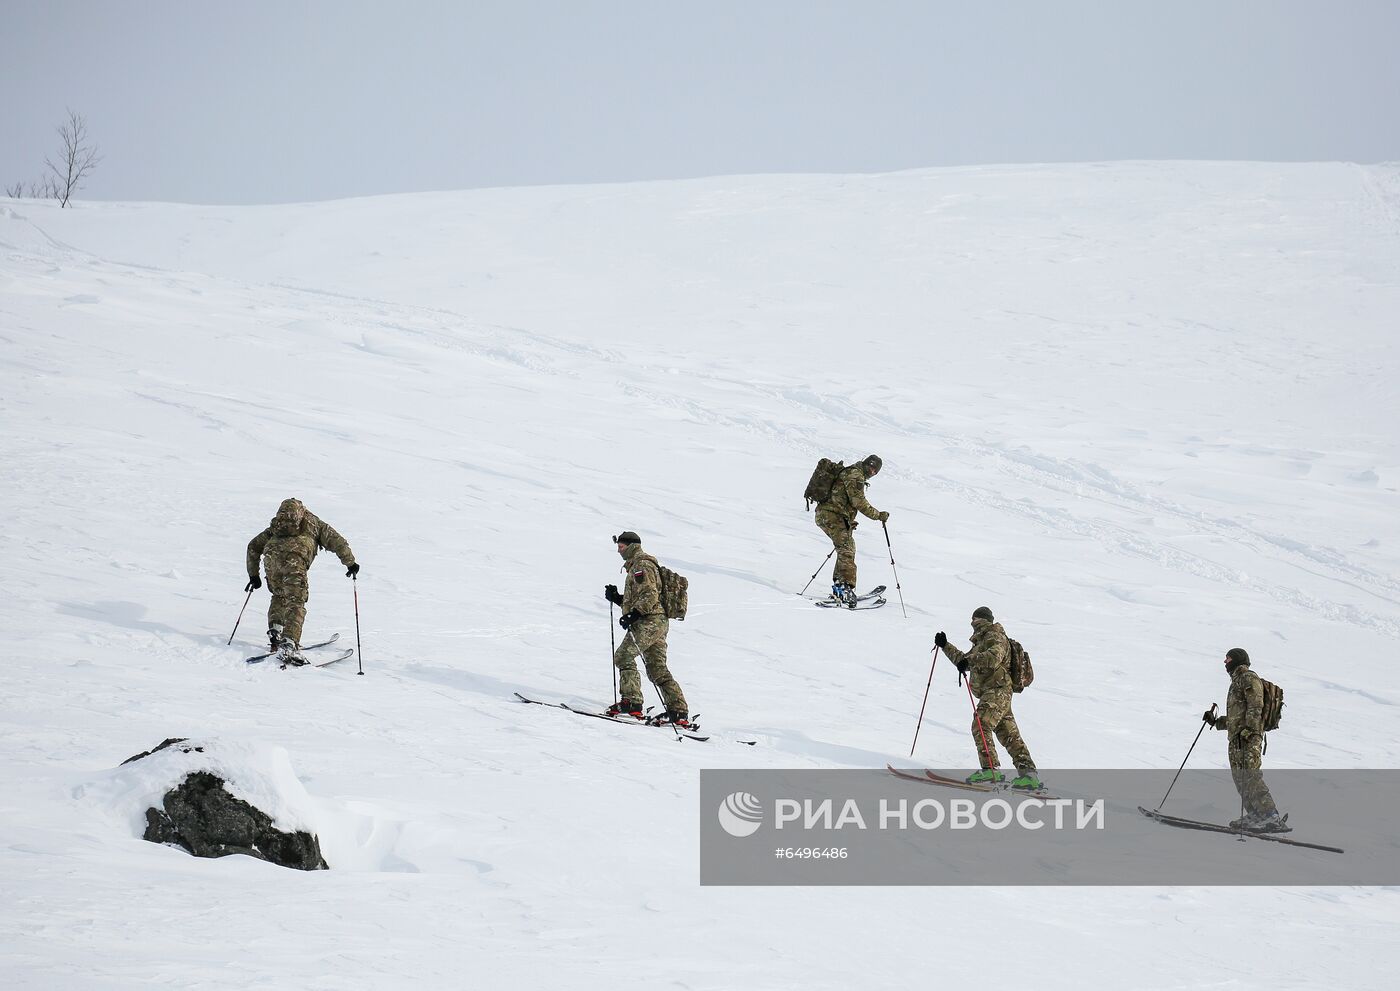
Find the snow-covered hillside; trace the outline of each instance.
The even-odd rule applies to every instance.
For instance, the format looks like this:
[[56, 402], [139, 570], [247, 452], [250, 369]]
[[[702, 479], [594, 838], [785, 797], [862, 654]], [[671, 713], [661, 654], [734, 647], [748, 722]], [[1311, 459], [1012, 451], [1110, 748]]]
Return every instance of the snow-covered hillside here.
[[[634, 980], [686, 989], [850, 989], [980, 981], [1001, 966], [1043, 988], [1387, 988], [1400, 900], [1392, 889], [728, 889], [697, 886], [699, 767], [877, 767], [907, 755], [936, 630], [965, 639], [971, 609], [987, 603], [1035, 656], [1037, 680], [1015, 711], [1045, 777], [1064, 767], [1175, 767], [1225, 683], [1219, 657], [1237, 644], [1289, 692], [1288, 727], [1271, 736], [1266, 767], [1400, 767], [1395, 654], [1400, 635], [1400, 166], [1127, 163], [475, 191], [263, 208], [7, 201], [0, 209], [0, 462], [5, 466], [0, 537], [0, 977], [8, 988], [615, 987]], [[284, 748], [318, 817], [332, 871], [303, 875], [238, 856], [210, 862], [140, 840], [103, 776], [123, 759], [172, 736], [221, 737], [252, 749]], [[262, 634], [267, 591], [255, 593], [233, 646], [224, 646], [244, 596], [243, 549], [287, 495], [301, 498], [356, 548], [365, 674], [245, 666]], [[618, 580], [612, 535], [625, 528], [691, 581], [691, 617], [672, 627], [671, 666], [714, 741], [696, 745], [512, 701], [512, 692], [602, 706], [612, 697], [605, 584]], [[887, 511], [908, 614], [820, 612], [794, 595], [829, 549], [800, 498], [816, 457], [884, 457], [869, 497]], [[943, 767], [972, 765], [967, 699], [946, 667], [935, 684], [916, 760]], [[326, 555], [314, 566], [307, 635], [355, 632], [351, 584]], [[894, 583], [878, 527], [859, 530], [861, 584]], [[1205, 738], [1192, 765], [1224, 766], [1224, 739]]]

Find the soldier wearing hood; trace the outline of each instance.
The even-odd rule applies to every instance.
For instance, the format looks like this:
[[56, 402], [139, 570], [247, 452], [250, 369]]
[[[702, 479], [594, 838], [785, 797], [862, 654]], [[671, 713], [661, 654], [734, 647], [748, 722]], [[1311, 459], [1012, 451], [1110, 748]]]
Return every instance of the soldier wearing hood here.
[[966, 779], [970, 783], [994, 783], [1003, 781], [994, 740], [999, 741], [1009, 754], [1018, 772], [1011, 787], [1021, 789], [1039, 789], [1041, 785], [1033, 759], [1021, 736], [1012, 711], [1013, 686], [1010, 671], [1010, 647], [1003, 627], [996, 622], [990, 608], [982, 605], [972, 613], [972, 648], [966, 652], [948, 643], [946, 634], [940, 631], [934, 641], [956, 665], [960, 673], [968, 677], [971, 692], [977, 700], [971, 731], [979, 757], [980, 770]]
[[836, 553], [836, 562], [834, 567], [832, 596], [855, 608], [857, 571], [853, 532], [857, 524], [857, 512], [882, 523], [889, 519], [889, 513], [876, 510], [868, 501], [865, 492], [870, 480], [882, 469], [882, 458], [873, 454], [862, 461], [841, 471], [831, 489], [830, 495], [815, 508], [815, 523], [833, 543]]
[[626, 632], [614, 655], [614, 663], [619, 672], [619, 700], [607, 710], [610, 715], [625, 713], [641, 718], [644, 708], [640, 677], [635, 661], [636, 654], [642, 655], [648, 676], [662, 697], [666, 720], [682, 726], [689, 726], [688, 706], [681, 688], [669, 671], [667, 655], [669, 624], [661, 597], [661, 577], [657, 560], [642, 549], [640, 537], [633, 531], [625, 531], [613, 538], [623, 562], [622, 569], [626, 576], [622, 592], [614, 585], [605, 586], [605, 598], [621, 607], [620, 625]]
[[298, 499], [288, 498], [281, 503], [268, 528], [252, 539], [247, 546], [246, 563], [250, 589], [260, 588], [259, 567], [260, 558], [265, 569], [271, 598], [268, 614], [270, 648], [282, 655], [284, 663], [306, 663], [300, 652], [300, 640], [309, 597], [308, 570], [320, 549], [334, 552], [347, 569], [346, 577], [355, 577], [360, 568], [348, 543], [336, 530], [309, 512]]

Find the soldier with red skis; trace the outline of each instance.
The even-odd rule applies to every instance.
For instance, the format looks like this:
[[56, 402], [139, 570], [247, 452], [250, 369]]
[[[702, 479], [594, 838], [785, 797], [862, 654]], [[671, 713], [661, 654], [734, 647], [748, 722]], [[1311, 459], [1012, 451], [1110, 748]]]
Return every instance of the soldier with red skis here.
[[972, 648], [966, 652], [949, 643], [945, 633], [940, 631], [935, 635], [935, 643], [968, 679], [971, 694], [977, 698], [971, 729], [974, 744], [978, 752], [980, 769], [966, 779], [968, 783], [996, 783], [1006, 780], [1000, 770], [995, 741], [1001, 741], [1019, 773], [1010, 786], [1018, 789], [1037, 790], [1042, 787], [1033, 759], [1021, 735], [1012, 711], [1013, 684], [1010, 667], [1011, 646], [1003, 627], [996, 622], [990, 608], [982, 605], [972, 613]]

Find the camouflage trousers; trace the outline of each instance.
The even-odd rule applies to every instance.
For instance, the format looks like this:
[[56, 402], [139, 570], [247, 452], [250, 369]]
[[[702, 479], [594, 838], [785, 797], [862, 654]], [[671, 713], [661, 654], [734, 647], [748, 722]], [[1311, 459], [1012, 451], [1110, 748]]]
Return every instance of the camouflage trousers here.
[[285, 562], [268, 556], [264, 561], [268, 587], [271, 597], [268, 612], [269, 629], [281, 625], [283, 637], [300, 644], [309, 593], [307, 571], [297, 562]]
[[640, 652], [646, 667], [648, 677], [660, 692], [663, 703], [668, 711], [689, 713], [687, 703], [681, 688], [669, 671], [667, 660], [667, 638], [669, 622], [665, 617], [647, 617], [635, 623], [625, 632], [612, 660], [619, 671], [620, 695], [622, 700], [639, 703], [643, 700], [641, 680], [634, 658]]
[[985, 693], [978, 701], [971, 729], [981, 768], [985, 769], [1000, 767], [993, 736], [1006, 749], [1014, 765], [1019, 772], [1034, 771], [1036, 766], [1021, 736], [1011, 708], [1013, 694], [1009, 688]]
[[1229, 761], [1234, 782], [1246, 813], [1272, 814], [1278, 810], [1261, 772], [1263, 737], [1257, 734], [1249, 736], [1247, 744], [1239, 738], [1232, 738], [1229, 743]]
[[815, 514], [816, 525], [831, 539], [836, 551], [836, 562], [833, 572], [833, 582], [846, 584], [855, 589], [857, 580], [856, 547], [853, 536], [854, 526], [838, 513], [818, 508]]

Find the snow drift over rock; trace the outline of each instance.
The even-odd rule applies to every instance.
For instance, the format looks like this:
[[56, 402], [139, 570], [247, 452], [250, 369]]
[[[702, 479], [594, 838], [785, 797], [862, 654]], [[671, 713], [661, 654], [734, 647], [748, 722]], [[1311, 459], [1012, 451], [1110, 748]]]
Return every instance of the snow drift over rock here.
[[214, 738], [190, 738], [159, 749], [96, 776], [74, 789], [74, 798], [103, 806], [113, 818], [123, 823], [134, 836], [141, 837], [147, 828], [147, 809], [160, 808], [164, 797], [196, 772], [207, 772], [222, 780], [228, 793], [265, 813], [276, 828], [284, 832], [318, 832], [319, 818], [313, 802], [296, 774], [286, 748], [270, 743]]

